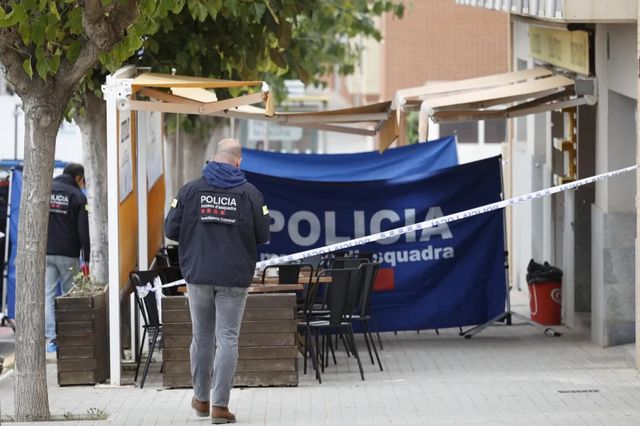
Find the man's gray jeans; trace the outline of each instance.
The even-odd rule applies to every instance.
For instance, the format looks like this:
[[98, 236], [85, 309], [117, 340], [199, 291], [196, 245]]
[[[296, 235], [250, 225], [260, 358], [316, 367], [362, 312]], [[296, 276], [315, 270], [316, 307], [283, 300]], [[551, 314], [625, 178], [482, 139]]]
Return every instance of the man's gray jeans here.
[[71, 289], [73, 282], [73, 277], [78, 271], [79, 258], [55, 255], [46, 255], [46, 262], [45, 289], [45, 335], [48, 341], [56, 338], [55, 306], [56, 286], [59, 278], [61, 282], [62, 294], [66, 293]]
[[187, 291], [192, 322], [192, 341], [190, 349], [190, 354], [192, 381], [195, 398], [201, 401], [211, 401], [211, 405], [227, 408], [237, 365], [238, 353], [238, 337], [248, 291], [248, 288], [188, 284]]

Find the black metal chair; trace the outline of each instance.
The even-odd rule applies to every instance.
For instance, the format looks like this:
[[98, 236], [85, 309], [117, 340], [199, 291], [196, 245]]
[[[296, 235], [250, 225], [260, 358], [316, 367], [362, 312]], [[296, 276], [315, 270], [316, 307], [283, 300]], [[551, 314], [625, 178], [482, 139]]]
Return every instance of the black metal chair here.
[[171, 266], [170, 264], [170, 260], [168, 256], [165, 251], [160, 251], [159, 253], [155, 255], [155, 264], [156, 268], [163, 267], [167, 267]]
[[268, 266], [263, 270], [261, 283], [265, 283], [267, 270], [272, 269], [277, 269], [278, 273], [278, 284], [299, 284], [300, 273], [307, 268], [309, 271], [309, 283], [312, 281], [314, 268], [313, 265], [305, 263], [295, 264], [285, 264]]
[[[352, 324], [348, 317], [353, 311], [354, 307], [352, 303], [353, 299], [350, 294], [355, 287], [354, 281], [358, 280], [361, 273], [359, 268], [324, 269], [317, 277], [331, 273], [332, 281], [326, 300], [327, 306], [329, 312], [327, 318], [320, 318], [314, 317], [314, 312], [310, 313], [311, 317], [308, 321], [308, 326], [315, 339], [316, 349], [319, 353], [320, 368], [323, 372], [328, 360], [328, 353], [330, 350], [335, 364], [335, 354], [331, 339], [333, 333], [341, 335], [348, 353], [352, 353], [357, 361], [362, 380], [364, 380], [364, 374], [361, 361], [358, 353], [353, 332]], [[318, 340], [322, 333], [322, 343]]]
[[363, 330], [363, 334], [372, 364], [375, 364], [371, 349], [373, 348], [380, 370], [383, 371], [383, 369], [376, 345], [369, 329], [369, 323], [372, 319], [371, 313], [370, 298], [378, 271], [379, 267], [379, 263], [363, 263], [358, 267], [361, 271], [360, 278], [358, 285], [360, 293], [357, 297], [357, 303], [353, 314], [348, 317], [353, 321], [358, 321], [362, 324]]
[[165, 266], [172, 266], [179, 267], [179, 245], [167, 245], [166, 247], [162, 247], [159, 254], [162, 256], [166, 256], [168, 260], [168, 264]]
[[144, 385], [155, 347], [162, 328], [160, 321], [155, 291], [149, 291], [146, 295], [142, 296], [137, 291], [138, 288], [144, 288], [148, 285], [153, 286], [154, 282], [159, 276], [158, 271], [134, 271], [129, 274], [130, 281], [133, 286], [137, 306], [143, 319], [143, 334], [137, 354], [136, 359], [136, 368], [134, 381], [137, 381], [145, 339], [148, 331], [150, 336], [149, 351], [143, 372], [140, 387], [142, 389]]
[[[169, 266], [162, 266], [158, 268], [159, 275], [163, 284], [167, 284], [179, 280], [183, 278], [181, 271], [179, 267]], [[187, 285], [185, 284], [181, 286], [166, 287], [162, 289], [162, 293], [166, 296], [178, 296], [184, 294], [179, 292], [179, 288]]]
[[312, 361], [312, 365], [316, 374], [316, 378], [321, 384], [322, 381], [318, 364], [317, 353], [311, 331], [310, 322], [313, 317], [312, 314], [313, 306], [320, 284], [320, 276], [318, 276], [315, 281], [304, 285], [304, 297], [301, 314], [302, 314], [302, 321], [297, 323], [297, 327], [298, 333], [302, 334], [304, 338], [304, 348], [303, 355], [304, 359], [303, 372], [305, 375], [307, 372], [307, 357], [309, 356]]

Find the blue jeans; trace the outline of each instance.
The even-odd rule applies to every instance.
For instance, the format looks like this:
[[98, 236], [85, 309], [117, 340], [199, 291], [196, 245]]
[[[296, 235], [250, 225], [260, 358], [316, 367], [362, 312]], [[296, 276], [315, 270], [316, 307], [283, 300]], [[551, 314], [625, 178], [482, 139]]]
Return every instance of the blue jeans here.
[[187, 291], [192, 322], [192, 341], [190, 349], [191, 372], [195, 398], [201, 401], [211, 401], [211, 405], [222, 407], [228, 406], [237, 364], [238, 354], [238, 338], [248, 292], [248, 288], [188, 284]]
[[78, 266], [79, 262], [78, 258], [55, 255], [46, 255], [46, 262], [45, 289], [45, 335], [47, 340], [50, 341], [56, 338], [55, 305], [55, 301], [58, 279], [61, 282], [62, 294], [66, 293], [71, 289], [73, 282], [73, 277], [78, 271]]

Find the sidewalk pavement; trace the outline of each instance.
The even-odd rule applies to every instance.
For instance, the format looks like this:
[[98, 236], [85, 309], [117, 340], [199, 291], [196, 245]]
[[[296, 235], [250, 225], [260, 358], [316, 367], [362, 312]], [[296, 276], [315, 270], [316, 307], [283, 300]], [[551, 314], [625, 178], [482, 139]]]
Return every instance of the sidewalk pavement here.
[[[438, 336], [434, 331], [391, 333], [384, 333], [383, 373], [369, 362], [363, 342], [359, 340], [365, 367], [365, 381], [360, 381], [356, 363], [339, 353], [337, 366], [330, 365], [324, 374], [322, 385], [315, 382], [312, 374], [300, 375], [300, 386], [296, 388], [250, 388], [233, 390], [230, 407], [237, 415], [239, 425], [326, 425], [383, 424], [406, 425], [437, 424], [462, 425], [472, 424], [573, 425], [640, 425], [640, 376], [632, 364], [631, 345], [602, 349], [594, 346], [580, 334], [562, 327], [557, 328], [565, 333], [562, 337], [546, 337], [540, 328], [524, 325], [496, 325], [469, 339], [460, 338], [454, 329], [442, 330]], [[129, 387], [57, 387], [55, 362], [48, 365], [49, 396], [51, 413], [59, 415], [104, 410], [109, 418], [101, 422], [65, 422], [74, 425], [85, 424], [154, 425], [209, 424], [208, 419], [197, 418], [190, 409], [191, 389], [170, 390], [161, 388], [160, 363], [153, 365], [144, 389]], [[13, 414], [13, 376], [0, 381], [0, 405], [3, 415]], [[526, 296], [514, 291], [514, 308], [523, 313], [528, 311]]]

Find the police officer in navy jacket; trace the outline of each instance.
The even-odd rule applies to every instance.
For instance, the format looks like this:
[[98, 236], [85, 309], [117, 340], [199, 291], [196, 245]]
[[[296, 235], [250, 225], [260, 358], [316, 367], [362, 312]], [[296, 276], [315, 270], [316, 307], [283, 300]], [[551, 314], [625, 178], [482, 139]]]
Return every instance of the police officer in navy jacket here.
[[58, 280], [60, 280], [63, 295], [71, 289], [73, 282], [73, 277], [79, 270], [79, 265], [85, 270], [86, 265], [80, 265], [80, 259], [89, 262], [90, 248], [90, 242], [88, 222], [87, 200], [81, 189], [85, 187], [84, 169], [82, 165], [70, 162], [64, 169], [62, 174], [53, 179], [50, 201], [46, 264], [45, 287], [45, 334], [49, 342], [47, 346], [47, 352], [55, 352], [57, 348], [55, 341], [56, 336], [54, 302]]
[[235, 416], [227, 410], [237, 364], [239, 331], [249, 286], [254, 272], [257, 254], [256, 245], [268, 242], [270, 217], [261, 193], [248, 182], [239, 167], [241, 160], [241, 144], [233, 139], [220, 140], [214, 160], [205, 165], [202, 177], [183, 186], [174, 200], [165, 222], [166, 237], [179, 242], [179, 264], [187, 285], [193, 336], [190, 349], [191, 369], [194, 393], [192, 407], [198, 416], [211, 416], [214, 423], [235, 423]]

